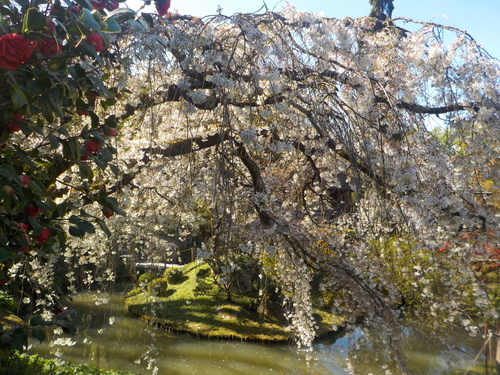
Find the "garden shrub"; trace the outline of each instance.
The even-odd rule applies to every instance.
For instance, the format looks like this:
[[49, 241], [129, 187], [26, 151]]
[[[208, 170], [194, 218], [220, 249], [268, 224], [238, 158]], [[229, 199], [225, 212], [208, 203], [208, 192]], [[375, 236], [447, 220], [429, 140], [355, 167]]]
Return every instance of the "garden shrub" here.
[[185, 277], [181, 268], [167, 268], [164, 272], [164, 279], [165, 279], [171, 284], [180, 284], [186, 280], [188, 279]]
[[139, 286], [147, 286], [151, 281], [157, 277], [153, 272], [147, 272], [142, 274], [138, 277], [138, 281], [137, 282]]
[[162, 297], [167, 297], [168, 282], [166, 279], [160, 278], [155, 278], [148, 283], [148, 289], [147, 287], [148, 292], [151, 296]]

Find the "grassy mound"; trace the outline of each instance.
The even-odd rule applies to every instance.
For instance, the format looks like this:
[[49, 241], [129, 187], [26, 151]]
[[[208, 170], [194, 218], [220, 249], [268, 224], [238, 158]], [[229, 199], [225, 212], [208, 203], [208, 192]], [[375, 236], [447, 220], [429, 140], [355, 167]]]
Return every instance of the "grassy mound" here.
[[[209, 265], [194, 262], [182, 267], [182, 282], [175, 284], [169, 283], [167, 291], [160, 296], [152, 296], [143, 288], [138, 288], [130, 292], [125, 302], [130, 312], [143, 319], [173, 332], [187, 333], [202, 337], [213, 338], [236, 339], [245, 341], [268, 342], [286, 342], [294, 336], [292, 331], [286, 329], [286, 325], [279, 317], [263, 316], [250, 307], [252, 302], [249, 297], [235, 295], [230, 302], [223, 296], [218, 294], [210, 295], [201, 295], [194, 293], [197, 285], [196, 273]], [[319, 327], [318, 336], [323, 336], [332, 332], [332, 327], [343, 324], [340, 319], [327, 311], [317, 310], [315, 318]]]

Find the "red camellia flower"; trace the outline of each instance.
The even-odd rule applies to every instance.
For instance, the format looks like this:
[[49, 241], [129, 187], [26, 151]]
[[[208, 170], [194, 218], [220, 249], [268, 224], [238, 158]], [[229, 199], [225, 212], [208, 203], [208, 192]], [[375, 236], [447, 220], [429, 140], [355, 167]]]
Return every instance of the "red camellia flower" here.
[[155, 4], [158, 15], [163, 16], [168, 13], [168, 12], [170, 5], [170, 0], [155, 0]]
[[34, 204], [32, 203], [28, 203], [25, 207], [25, 212], [27, 216], [29, 216], [33, 217], [37, 215], [38, 211], [38, 207]]
[[76, 111], [76, 112], [79, 116], [83, 116], [88, 115], [88, 111], [86, 109], [82, 108], [78, 108]]
[[117, 135], [117, 130], [116, 128], [106, 127], [104, 132], [105, 132], [106, 137], [107, 136], [111, 136], [113, 137]]
[[104, 49], [103, 41], [101, 36], [99, 34], [95, 33], [86, 37], [86, 41], [89, 45], [93, 46], [97, 53], [98, 52], [105, 50]]
[[98, 93], [97, 93], [93, 91], [89, 90], [85, 92], [85, 95], [89, 98], [94, 99], [98, 97], [99, 96]]
[[96, 139], [89, 139], [84, 142], [84, 146], [88, 151], [93, 152], [98, 152], [100, 148], [99, 141]]
[[114, 211], [109, 207], [105, 206], [107, 207], [103, 207], [102, 211], [103, 215], [107, 218], [109, 218], [114, 215]]
[[19, 176], [21, 180], [23, 186], [27, 186], [29, 184], [30, 180], [30, 179], [27, 175], [23, 174], [24, 175]]
[[50, 236], [50, 230], [46, 228], [44, 228], [41, 233], [36, 237], [37, 243], [43, 245]]
[[13, 114], [13, 118], [7, 121], [5, 125], [7, 127], [9, 134], [12, 134], [20, 130], [20, 122], [23, 121], [23, 116], [19, 114]]
[[27, 231], [29, 227], [28, 224], [24, 223], [18, 223], [17, 226], [20, 230], [25, 231]]
[[94, 8], [95, 9], [106, 9], [110, 11], [114, 10], [119, 7], [119, 3], [115, 1], [111, 0], [90, 0], [90, 2]]
[[7, 122], [7, 127], [9, 134], [12, 134], [19, 131], [20, 130], [20, 126], [19, 123], [15, 122], [9, 122], [8, 124]]
[[36, 45], [36, 42], [27, 40], [21, 35], [10, 33], [12, 34], [7, 34], [0, 37], [0, 68], [4, 67], [10, 70], [14, 70], [29, 60]]
[[51, 57], [58, 54], [62, 53], [62, 47], [60, 43], [53, 39], [46, 39], [42, 42], [38, 43], [37, 48], [36, 48], [39, 53], [46, 57]]

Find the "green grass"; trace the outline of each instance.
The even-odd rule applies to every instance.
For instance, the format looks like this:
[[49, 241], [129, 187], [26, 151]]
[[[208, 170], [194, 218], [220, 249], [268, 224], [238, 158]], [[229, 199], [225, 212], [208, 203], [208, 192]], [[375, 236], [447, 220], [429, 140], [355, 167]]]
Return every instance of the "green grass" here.
[[[246, 341], [267, 342], [285, 342], [293, 337], [294, 333], [286, 329], [286, 325], [280, 317], [264, 317], [249, 307], [251, 302], [250, 298], [242, 296], [233, 296], [232, 301], [228, 301], [223, 295], [196, 295], [194, 291], [196, 285], [196, 273], [201, 269], [209, 266], [193, 262], [183, 267], [184, 282], [177, 284], [169, 284], [168, 291], [165, 297], [152, 297], [146, 292], [139, 289], [133, 290], [126, 299], [125, 302], [130, 312], [147, 321], [152, 322], [172, 332], [180, 332], [210, 338], [227, 338]], [[319, 327], [318, 336], [325, 335], [331, 331], [333, 325], [341, 325], [340, 319], [325, 311], [316, 310], [316, 316]]]
[[100, 370], [88, 365], [82, 365], [66, 364], [60, 365], [56, 364], [54, 360], [44, 359], [36, 355], [31, 356], [15, 353], [13, 355], [0, 357], [0, 375], [133, 375], [133, 373], [113, 370]]

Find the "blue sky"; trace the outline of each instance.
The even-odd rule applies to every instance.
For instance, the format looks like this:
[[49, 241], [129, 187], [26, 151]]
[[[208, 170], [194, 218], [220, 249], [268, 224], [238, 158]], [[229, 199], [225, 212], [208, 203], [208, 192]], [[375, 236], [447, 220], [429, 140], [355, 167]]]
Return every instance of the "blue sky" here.
[[[470, 35], [486, 48], [495, 57], [500, 58], [500, 0], [395, 0], [393, 17], [401, 16], [426, 21], [430, 21], [460, 28], [468, 31]], [[171, 0], [171, 11], [200, 17], [216, 13], [218, 6], [222, 8], [224, 14], [229, 15], [240, 12], [244, 13], [255, 12], [264, 4], [264, 0], [247, 0], [243, 1], [227, 0]], [[370, 11], [369, 0], [297, 0], [289, 2], [296, 4], [297, 9], [323, 13], [327, 17], [343, 18], [348, 17], [359, 17], [367, 15]], [[265, 0], [268, 9], [280, 10], [286, 1], [270, 0]], [[137, 9], [136, 5], [139, 0], [133, 0], [127, 4], [132, 8]]]

